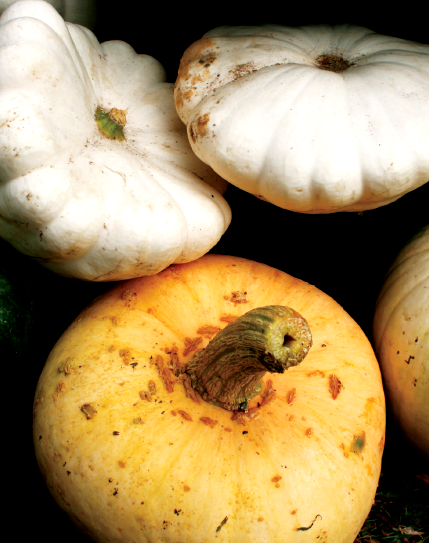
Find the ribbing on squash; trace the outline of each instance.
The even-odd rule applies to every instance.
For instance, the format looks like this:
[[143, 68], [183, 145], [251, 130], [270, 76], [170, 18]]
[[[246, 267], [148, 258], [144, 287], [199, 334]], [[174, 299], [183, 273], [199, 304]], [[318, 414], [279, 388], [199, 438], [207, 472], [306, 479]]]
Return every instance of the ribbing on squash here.
[[38, 383], [34, 405], [34, 441], [38, 464], [56, 501], [85, 533], [97, 541], [192, 543], [211, 542], [238, 543], [268, 541], [272, 543], [318, 541], [353, 543], [371, 508], [379, 478], [385, 431], [385, 404], [379, 368], [369, 341], [354, 320], [331, 298], [313, 286], [273, 268], [241, 258], [209, 254], [189, 264], [173, 265], [156, 275], [119, 283], [114, 289], [97, 299], [75, 320], [53, 348]]

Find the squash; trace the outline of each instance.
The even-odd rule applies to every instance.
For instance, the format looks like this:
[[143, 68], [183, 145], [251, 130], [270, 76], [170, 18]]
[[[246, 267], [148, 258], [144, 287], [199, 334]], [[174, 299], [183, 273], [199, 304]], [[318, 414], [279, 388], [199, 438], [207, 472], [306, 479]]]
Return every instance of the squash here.
[[425, 183], [429, 178], [429, 46], [377, 34], [365, 28], [351, 25], [288, 27], [277, 25], [222, 27], [208, 32], [185, 51], [181, 61], [175, 87], [175, 104], [180, 117], [187, 126], [189, 141], [196, 155], [229, 182], [256, 196], [288, 210], [306, 213], [327, 213], [339, 211], [362, 211], [385, 205]]
[[54, 347], [41, 374], [35, 395], [33, 435], [37, 460], [51, 494], [81, 530], [96, 541], [175, 542], [302, 542], [311, 540], [353, 543], [372, 505], [379, 477], [385, 430], [385, 404], [379, 368], [371, 346], [361, 329], [335, 301], [313, 286], [266, 265], [236, 257], [208, 254], [192, 263], [171, 266], [156, 275], [118, 283], [114, 289], [96, 299], [70, 326]]
[[[66, 21], [84, 26], [91, 29], [95, 26], [96, 14], [96, 0], [47, 0], [59, 13]], [[0, 16], [4, 10], [16, 0], [0, 0]]]
[[157, 273], [173, 262], [187, 262], [203, 255], [215, 245], [229, 224], [231, 216], [229, 206], [215, 187], [222, 192], [227, 184], [191, 152], [185, 129], [174, 109], [173, 85], [165, 82], [165, 72], [159, 62], [147, 55], [137, 55], [129, 45], [120, 41], [110, 41], [100, 45], [90, 30], [64, 21], [51, 5], [42, 1], [21, 1], [11, 5], [0, 17], [0, 235], [16, 248], [61, 275], [94, 281], [110, 281]]
[[409, 442], [423, 455], [429, 460], [429, 225], [415, 235], [399, 253], [389, 269], [377, 299], [373, 325], [373, 336], [374, 346], [381, 368], [387, 397], [394, 419]]

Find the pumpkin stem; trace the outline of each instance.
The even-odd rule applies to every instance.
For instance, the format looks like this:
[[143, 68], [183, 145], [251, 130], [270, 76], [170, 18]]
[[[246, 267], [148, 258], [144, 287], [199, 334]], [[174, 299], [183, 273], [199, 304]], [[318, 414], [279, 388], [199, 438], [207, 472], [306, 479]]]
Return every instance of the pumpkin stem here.
[[274, 373], [282, 373], [290, 367], [298, 365], [307, 354], [312, 344], [311, 332], [305, 319], [293, 309], [282, 306], [267, 306], [249, 311], [228, 325], [215, 336], [205, 348], [197, 352], [192, 360], [188, 363], [186, 371], [190, 377], [193, 388], [199, 392], [203, 399], [229, 410], [243, 410], [249, 399], [257, 394], [261, 389], [261, 379], [267, 371]]

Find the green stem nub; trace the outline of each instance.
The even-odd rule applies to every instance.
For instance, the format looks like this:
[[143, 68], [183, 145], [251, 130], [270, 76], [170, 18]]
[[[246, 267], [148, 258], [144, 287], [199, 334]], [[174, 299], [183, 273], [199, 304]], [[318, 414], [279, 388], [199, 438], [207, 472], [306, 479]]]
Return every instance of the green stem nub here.
[[113, 107], [108, 113], [98, 105], [96, 112], [96, 122], [101, 132], [110, 139], [115, 139], [121, 141], [125, 139], [123, 128], [127, 124], [126, 115], [128, 110], [119, 110]]
[[311, 334], [307, 321], [293, 309], [282, 306], [267, 306], [249, 311], [229, 324], [210, 341], [206, 348], [197, 352], [192, 360], [188, 363], [186, 371], [190, 375], [192, 386], [205, 400], [230, 410], [239, 410], [243, 404], [247, 405], [248, 400], [259, 392], [261, 379], [266, 372], [282, 373], [290, 367], [298, 365], [307, 354], [312, 344]]

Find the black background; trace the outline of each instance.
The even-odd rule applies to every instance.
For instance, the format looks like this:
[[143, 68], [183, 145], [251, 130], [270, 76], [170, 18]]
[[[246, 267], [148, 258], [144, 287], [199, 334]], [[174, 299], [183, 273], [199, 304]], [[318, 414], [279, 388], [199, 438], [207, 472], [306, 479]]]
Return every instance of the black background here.
[[[385, 272], [395, 255], [411, 236], [428, 223], [429, 183], [385, 207], [362, 213], [340, 213], [329, 215], [302, 215], [283, 210], [230, 186], [225, 195], [232, 209], [233, 218], [230, 227], [212, 252], [240, 256], [268, 264], [315, 285], [338, 301], [361, 326], [370, 339], [374, 304]], [[32, 401], [38, 377], [50, 350], [60, 335], [81, 310], [95, 297], [109, 288], [109, 284], [86, 283], [60, 278], [11, 250], [0, 241], [1, 257], [18, 261], [18, 277], [24, 288], [34, 293], [37, 319], [29, 351], [18, 361], [0, 360], [5, 368], [3, 386], [9, 399], [3, 405], [4, 428], [3, 467], [6, 476], [3, 494], [9, 508], [3, 525], [13, 529], [16, 539], [20, 541], [41, 537], [45, 543], [87, 541], [55, 504], [45, 486], [35, 462], [31, 434]], [[209, 30], [219, 25], [253, 25], [272, 23], [292, 26], [323, 23], [332, 24], [350, 23], [368, 27], [377, 32], [429, 44], [429, 34], [421, 13], [408, 4], [395, 11], [390, 3], [374, 16], [375, 4], [308, 5], [300, 1], [296, 7], [284, 2], [281, 9], [267, 2], [257, 5], [207, 2], [198, 4], [174, 3], [170, 8], [166, 3], [121, 2], [108, 4], [100, 1], [94, 32], [99, 40], [120, 39], [132, 45], [137, 52], [152, 55], [165, 66], [168, 81], [174, 82], [179, 62], [185, 48]], [[414, 476], [424, 466], [403, 441], [389, 418], [386, 449], [383, 468], [387, 472]]]

